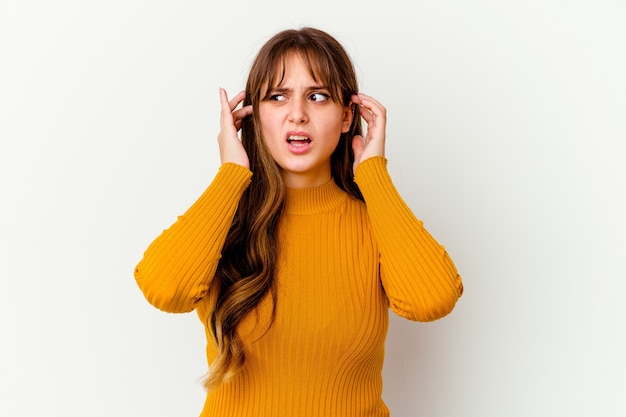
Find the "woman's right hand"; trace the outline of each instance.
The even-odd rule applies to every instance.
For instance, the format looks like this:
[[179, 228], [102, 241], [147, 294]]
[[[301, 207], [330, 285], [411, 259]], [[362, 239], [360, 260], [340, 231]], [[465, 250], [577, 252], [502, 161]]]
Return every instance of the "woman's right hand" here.
[[252, 114], [252, 106], [250, 105], [236, 109], [245, 97], [245, 91], [240, 92], [233, 99], [229, 101], [226, 91], [222, 88], [219, 89], [221, 109], [220, 118], [220, 132], [218, 136], [221, 164], [232, 162], [250, 169], [248, 156], [238, 136], [238, 131], [241, 127], [242, 119]]

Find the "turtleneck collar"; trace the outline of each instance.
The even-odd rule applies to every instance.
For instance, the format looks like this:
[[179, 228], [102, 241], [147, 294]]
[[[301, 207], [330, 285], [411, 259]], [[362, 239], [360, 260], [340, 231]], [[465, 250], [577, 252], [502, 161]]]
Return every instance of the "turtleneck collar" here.
[[320, 213], [328, 211], [334, 208], [343, 202], [347, 197], [347, 193], [343, 191], [332, 179], [324, 185], [308, 188], [288, 188], [285, 205], [285, 213], [290, 214], [303, 215]]

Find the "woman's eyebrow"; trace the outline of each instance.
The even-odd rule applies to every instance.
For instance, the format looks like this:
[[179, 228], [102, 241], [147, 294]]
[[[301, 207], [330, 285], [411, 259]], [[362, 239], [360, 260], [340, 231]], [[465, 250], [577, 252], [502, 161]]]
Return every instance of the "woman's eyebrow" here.
[[285, 92], [292, 91], [292, 89], [284, 86], [279, 86], [281, 85], [274, 87], [269, 90], [269, 91], [274, 92]]
[[[304, 91], [321, 90], [329, 90], [329, 87], [325, 85], [321, 84], [316, 84], [305, 87]], [[290, 87], [278, 85], [271, 89], [270, 90], [270, 91], [275, 92], [287, 92], [294, 91], [294, 89]]]

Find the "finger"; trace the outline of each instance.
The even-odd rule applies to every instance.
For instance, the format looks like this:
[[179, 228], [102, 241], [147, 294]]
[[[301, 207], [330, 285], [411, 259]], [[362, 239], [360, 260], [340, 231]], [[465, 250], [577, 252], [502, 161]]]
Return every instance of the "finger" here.
[[[375, 117], [373, 113], [369, 107], [372, 105], [368, 105], [367, 100], [367, 96], [362, 93], [357, 93], [359, 94], [352, 95], [350, 102], [355, 105], [359, 112], [360, 116], [364, 118], [367, 123], [369, 124], [373, 122]], [[362, 101], [366, 99], [366, 102]]]
[[220, 112], [220, 126], [222, 130], [228, 125], [232, 123], [232, 110], [231, 110], [226, 91], [222, 88], [219, 89], [221, 111]]
[[383, 136], [386, 125], [386, 109], [381, 104], [376, 101], [363, 98], [360, 107], [360, 113], [368, 125], [368, 139], [371, 134], [377, 137]]
[[361, 117], [366, 121], [368, 125], [372, 124], [375, 120], [375, 116], [374, 113], [362, 104], [361, 104], [357, 107]]
[[221, 119], [222, 125], [223, 128], [226, 124], [236, 123], [243, 118], [252, 112], [251, 106], [247, 106], [238, 110], [234, 110], [245, 97], [245, 90], [239, 93], [229, 101], [227, 93], [224, 88], [220, 88]]
[[373, 98], [362, 93], [359, 93], [359, 98], [361, 102], [361, 105], [368, 109], [376, 117], [384, 117], [386, 113], [386, 109], [380, 102]]
[[249, 105], [237, 110], [232, 113], [233, 117], [234, 124], [237, 130], [240, 130], [243, 119], [251, 115], [253, 111], [251, 105]]
[[365, 142], [364, 138], [360, 135], [355, 135], [352, 140], [352, 147], [355, 157], [355, 161], [359, 161], [366, 145]]
[[241, 120], [248, 116], [252, 114], [253, 110], [251, 105], [248, 105], [236, 110], [232, 112], [233, 120], [237, 121]]
[[230, 108], [229, 102], [228, 101], [228, 97], [226, 92], [223, 88], [219, 87], [220, 102], [222, 113], [226, 108]]
[[233, 112], [237, 106], [242, 102], [245, 97], [245, 91], [242, 91], [239, 93], [229, 101], [227, 93], [223, 88], [219, 88], [220, 98], [220, 102], [222, 111], [228, 110], [228, 112]]
[[245, 96], [245, 91], [241, 91], [236, 95], [229, 101], [229, 106], [231, 111], [234, 111], [237, 106], [244, 100]]

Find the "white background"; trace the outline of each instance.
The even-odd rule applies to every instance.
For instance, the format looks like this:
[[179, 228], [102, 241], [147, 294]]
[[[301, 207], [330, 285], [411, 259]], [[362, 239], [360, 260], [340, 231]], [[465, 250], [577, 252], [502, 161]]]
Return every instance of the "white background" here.
[[234, 94], [243, 88], [251, 58], [269, 36], [281, 29], [311, 25], [327, 30], [346, 46], [357, 66], [362, 89], [388, 107], [388, 157], [392, 178], [415, 213], [450, 253], [464, 279], [466, 292], [451, 315], [435, 323], [419, 324], [393, 318], [387, 345], [384, 396], [395, 417], [483, 417], [626, 416], [625, 271], [625, 235], [626, 4], [620, 0], [580, 1], [535, 0], [512, 2], [477, 0], [354, 2], [322, 1], [303, 3], [280, 1], [241, 2], [117, 0], [103, 2], [0, 0], [0, 416], [198, 416], [205, 396], [199, 382], [206, 368], [202, 327], [195, 314], [168, 315], [149, 306], [131, 275], [146, 246], [199, 196], [217, 171], [218, 86]]

